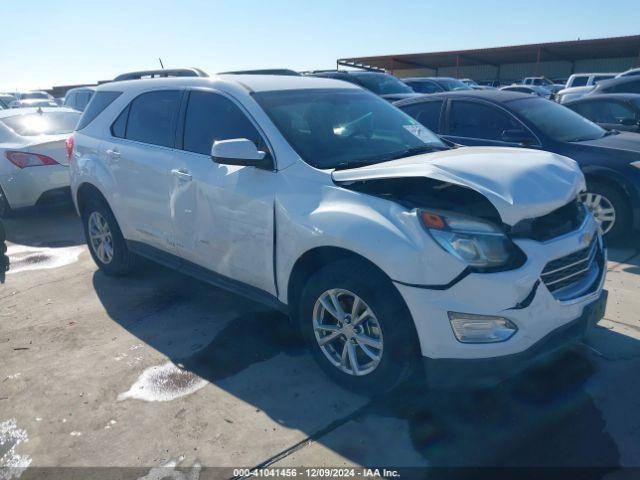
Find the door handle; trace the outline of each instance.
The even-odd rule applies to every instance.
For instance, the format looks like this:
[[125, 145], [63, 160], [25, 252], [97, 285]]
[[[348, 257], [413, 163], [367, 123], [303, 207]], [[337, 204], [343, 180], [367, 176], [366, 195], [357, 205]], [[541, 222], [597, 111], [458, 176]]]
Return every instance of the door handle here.
[[119, 151], [117, 150], [112, 149], [108, 149], [107, 151], [106, 149], [106, 154], [111, 157], [115, 158], [119, 158], [121, 155]]
[[192, 180], [192, 176], [187, 170], [183, 169], [172, 169], [171, 171], [172, 175], [173, 175], [179, 179], [185, 181], [190, 181]]

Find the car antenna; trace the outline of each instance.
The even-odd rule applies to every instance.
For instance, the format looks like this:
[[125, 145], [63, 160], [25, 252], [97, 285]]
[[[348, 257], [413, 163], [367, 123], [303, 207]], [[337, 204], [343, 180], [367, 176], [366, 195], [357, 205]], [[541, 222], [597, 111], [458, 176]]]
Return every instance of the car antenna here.
[[39, 114], [43, 114], [43, 112], [42, 107], [38, 107], [37, 112]]
[[161, 67], [164, 71], [164, 66], [161, 58], [159, 57], [158, 59]]

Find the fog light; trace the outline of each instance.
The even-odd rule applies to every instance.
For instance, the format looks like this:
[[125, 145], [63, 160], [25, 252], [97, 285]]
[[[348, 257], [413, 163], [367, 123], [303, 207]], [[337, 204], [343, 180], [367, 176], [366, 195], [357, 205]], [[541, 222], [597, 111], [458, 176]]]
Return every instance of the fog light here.
[[517, 330], [517, 326], [509, 320], [503, 317], [479, 315], [453, 312], [448, 312], [449, 319], [454, 333], [457, 339], [463, 343], [490, 343], [506, 341], [514, 335]]

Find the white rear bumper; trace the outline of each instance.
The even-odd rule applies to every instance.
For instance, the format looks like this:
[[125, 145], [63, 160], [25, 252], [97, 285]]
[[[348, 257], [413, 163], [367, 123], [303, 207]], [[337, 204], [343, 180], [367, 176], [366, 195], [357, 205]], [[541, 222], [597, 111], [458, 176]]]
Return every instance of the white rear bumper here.
[[70, 183], [69, 170], [68, 166], [58, 165], [47, 166], [29, 167], [12, 173], [0, 175], [0, 185], [12, 209], [34, 206], [43, 193], [60, 188], [69, 187]]

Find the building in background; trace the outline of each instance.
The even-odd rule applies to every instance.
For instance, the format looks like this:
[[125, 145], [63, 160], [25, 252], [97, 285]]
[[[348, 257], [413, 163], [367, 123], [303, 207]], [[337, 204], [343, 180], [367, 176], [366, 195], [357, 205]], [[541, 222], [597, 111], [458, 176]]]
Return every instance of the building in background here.
[[338, 66], [353, 67], [387, 71], [400, 77], [423, 76], [446, 76], [458, 78], [471, 78], [479, 82], [498, 82], [508, 84], [519, 81], [528, 76], [544, 76], [551, 79], [561, 78], [565, 79], [574, 73], [587, 72], [620, 72], [636, 66], [640, 66], [640, 35], [536, 44], [453, 51], [346, 58], [337, 60]]

